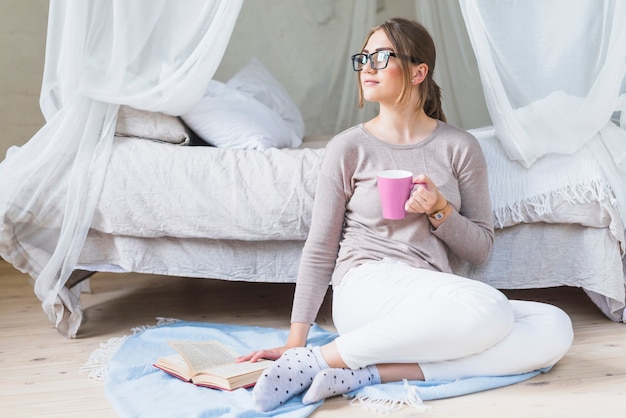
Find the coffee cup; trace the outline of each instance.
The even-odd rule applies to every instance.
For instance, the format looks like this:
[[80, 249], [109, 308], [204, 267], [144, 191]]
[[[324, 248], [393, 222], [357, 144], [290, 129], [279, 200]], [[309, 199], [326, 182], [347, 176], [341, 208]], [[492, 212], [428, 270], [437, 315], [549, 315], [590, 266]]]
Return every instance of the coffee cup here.
[[411, 191], [414, 185], [412, 181], [414, 176], [410, 171], [402, 170], [385, 170], [378, 173], [377, 178], [377, 183], [381, 204], [383, 216], [386, 219], [395, 220], [404, 219], [406, 215], [405, 206], [406, 201], [409, 199]]

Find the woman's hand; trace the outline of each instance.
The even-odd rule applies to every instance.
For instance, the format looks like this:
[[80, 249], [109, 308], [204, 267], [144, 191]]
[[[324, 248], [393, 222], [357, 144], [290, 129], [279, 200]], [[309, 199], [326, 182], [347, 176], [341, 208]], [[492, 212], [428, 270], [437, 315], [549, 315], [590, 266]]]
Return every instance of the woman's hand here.
[[415, 185], [411, 194], [405, 205], [405, 211], [413, 213], [421, 213], [430, 214], [442, 209], [447, 203], [446, 199], [441, 194], [435, 184], [424, 174], [421, 174], [413, 178], [413, 182]]
[[289, 347], [283, 346], [285, 347], [279, 347], [268, 349], [255, 351], [246, 355], [241, 356], [236, 359], [236, 362], [244, 362], [246, 361], [255, 362], [262, 359], [277, 360]]
[[236, 359], [237, 362], [242, 362], [246, 361], [255, 362], [262, 359], [276, 360], [286, 351], [290, 348], [297, 347], [301, 347], [305, 346], [310, 328], [310, 324], [295, 322], [291, 324], [289, 335], [285, 346], [255, 351], [246, 355], [241, 356]]

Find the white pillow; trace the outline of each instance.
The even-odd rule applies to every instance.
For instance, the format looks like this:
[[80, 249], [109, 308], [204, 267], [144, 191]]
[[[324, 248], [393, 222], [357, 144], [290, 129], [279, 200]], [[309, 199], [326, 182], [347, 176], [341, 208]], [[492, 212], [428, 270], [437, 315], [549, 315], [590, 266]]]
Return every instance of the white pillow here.
[[201, 100], [188, 112], [181, 115], [181, 119], [197, 134], [210, 145], [239, 149], [256, 149], [261, 150], [273, 147], [281, 148], [286, 147], [292, 147], [301, 142], [301, 135], [294, 131], [293, 127], [276, 112], [250, 95], [216, 80], [211, 80]]
[[241, 68], [233, 77], [228, 80], [226, 84], [238, 90], [248, 94], [278, 113], [292, 128], [299, 139], [297, 143], [291, 145], [295, 147], [299, 146], [304, 135], [305, 128], [303, 118], [299, 109], [290, 96], [282, 84], [269, 72], [257, 58], [253, 57], [248, 64]]
[[148, 139], [156, 141], [184, 145], [188, 144], [190, 140], [189, 135], [184, 125], [177, 117], [158, 112], [153, 112], [137, 109], [122, 104], [119, 109], [115, 135], [120, 136]]

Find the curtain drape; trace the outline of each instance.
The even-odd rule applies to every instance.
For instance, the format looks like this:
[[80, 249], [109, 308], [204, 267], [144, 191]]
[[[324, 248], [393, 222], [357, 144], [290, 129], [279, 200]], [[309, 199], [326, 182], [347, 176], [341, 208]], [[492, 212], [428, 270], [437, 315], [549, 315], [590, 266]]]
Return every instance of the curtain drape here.
[[[64, 286], [76, 264], [90, 225], [109, 158], [119, 104], [129, 105], [136, 108], [178, 115], [190, 108], [199, 98], [220, 63], [243, 0], [111, 0], [107, 1], [51, 0], [44, 73], [40, 104], [47, 123], [24, 147], [11, 149], [0, 166], [0, 213], [4, 218], [1, 233], [8, 238], [1, 241], [0, 254], [17, 268], [30, 274], [35, 280], [35, 290], [44, 310], [62, 334], [73, 338], [82, 320], [79, 298]], [[49, 201], [65, 201], [65, 209], [58, 213], [51, 213]]]
[[618, 0], [511, 0], [499, 2], [488, 0], [460, 0], [462, 12], [477, 60], [488, 109], [498, 137], [509, 157], [528, 167], [544, 155], [552, 153], [570, 154], [584, 146], [590, 147], [599, 161], [617, 197], [623, 220], [626, 224], [626, 95], [624, 87], [626, 65], [626, 2]]

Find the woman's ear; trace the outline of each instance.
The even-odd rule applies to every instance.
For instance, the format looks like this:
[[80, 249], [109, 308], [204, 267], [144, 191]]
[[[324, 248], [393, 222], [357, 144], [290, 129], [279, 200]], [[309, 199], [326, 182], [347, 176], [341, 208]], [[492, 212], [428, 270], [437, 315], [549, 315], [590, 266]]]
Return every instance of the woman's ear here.
[[427, 64], [423, 63], [413, 66], [411, 83], [416, 85], [422, 83], [426, 77], [428, 73], [428, 68]]

